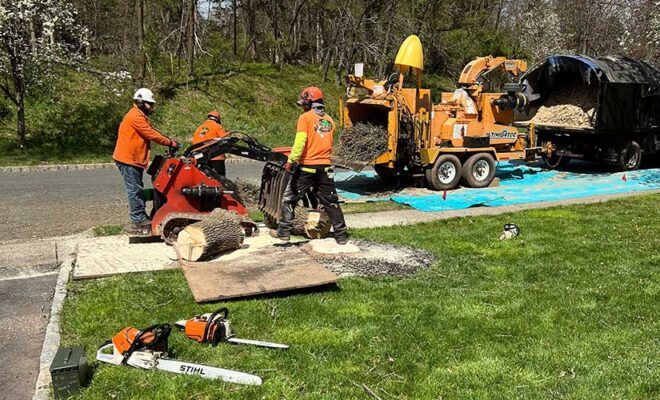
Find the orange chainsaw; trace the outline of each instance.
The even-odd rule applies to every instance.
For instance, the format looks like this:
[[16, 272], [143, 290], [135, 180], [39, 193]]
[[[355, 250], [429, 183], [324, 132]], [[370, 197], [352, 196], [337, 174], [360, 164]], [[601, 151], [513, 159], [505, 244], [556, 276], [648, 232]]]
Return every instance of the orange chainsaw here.
[[228, 309], [224, 307], [212, 313], [208, 313], [196, 316], [193, 319], [177, 321], [175, 326], [184, 331], [187, 337], [201, 343], [208, 343], [215, 347], [221, 342], [226, 342], [235, 344], [250, 345], [260, 347], [282, 349], [288, 349], [289, 345], [254, 340], [235, 338], [232, 332], [228, 318]]
[[107, 341], [97, 350], [96, 359], [101, 362], [117, 365], [127, 365], [143, 369], [157, 369], [174, 373], [192, 375], [197, 375], [203, 378], [212, 379], [220, 379], [227, 382], [250, 385], [261, 385], [262, 381], [260, 377], [242, 372], [166, 358], [168, 350], [168, 339], [171, 329], [169, 324], [154, 325], [141, 330], [131, 327], [127, 327], [115, 335], [112, 339]]

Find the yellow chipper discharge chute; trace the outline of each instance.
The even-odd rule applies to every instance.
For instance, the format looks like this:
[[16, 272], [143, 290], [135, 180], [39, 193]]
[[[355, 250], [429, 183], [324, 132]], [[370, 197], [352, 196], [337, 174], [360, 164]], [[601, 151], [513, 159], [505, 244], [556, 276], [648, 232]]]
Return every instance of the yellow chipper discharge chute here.
[[401, 75], [400, 76], [400, 88], [403, 79], [403, 75], [412, 71], [417, 75], [418, 86], [421, 86], [421, 73], [424, 67], [424, 61], [422, 45], [419, 37], [415, 35], [411, 35], [403, 42], [398, 51], [395, 60], [395, 65]]

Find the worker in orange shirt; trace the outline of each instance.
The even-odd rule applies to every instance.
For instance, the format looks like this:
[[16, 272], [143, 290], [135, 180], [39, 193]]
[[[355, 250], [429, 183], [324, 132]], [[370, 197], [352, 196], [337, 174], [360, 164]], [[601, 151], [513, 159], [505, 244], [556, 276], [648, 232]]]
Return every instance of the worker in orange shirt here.
[[[325, 113], [323, 95], [320, 89], [316, 87], [308, 87], [301, 92], [298, 102], [305, 111], [298, 119], [294, 144], [285, 166], [286, 171], [293, 174], [283, 197], [278, 228], [270, 231], [271, 236], [284, 241], [290, 240], [290, 233], [293, 225], [295, 208], [303, 193], [312, 188], [319, 200], [321, 210], [326, 212], [332, 224], [336, 243], [343, 245], [348, 242], [347, 229], [332, 176], [332, 170], [331, 156], [335, 124], [332, 118]], [[293, 168], [293, 164], [297, 164], [297, 168]]]
[[[228, 134], [222, 125], [221, 114], [217, 111], [210, 111], [207, 116], [208, 119], [198, 127], [194, 133], [192, 140], [192, 144], [200, 143], [212, 139], [226, 137]], [[226, 177], [225, 160], [225, 155], [220, 155], [209, 161], [209, 166], [222, 177]]]
[[177, 148], [181, 147], [177, 142], [163, 135], [152, 127], [147, 116], [153, 113], [155, 109], [155, 100], [151, 90], [144, 88], [139, 88], [133, 96], [134, 105], [124, 117], [119, 127], [117, 139], [113, 157], [123, 177], [128, 197], [132, 227], [133, 232], [144, 232], [150, 229], [151, 222], [145, 211], [143, 176], [144, 170], [147, 166], [149, 161], [150, 142], [153, 141], [164, 146]]

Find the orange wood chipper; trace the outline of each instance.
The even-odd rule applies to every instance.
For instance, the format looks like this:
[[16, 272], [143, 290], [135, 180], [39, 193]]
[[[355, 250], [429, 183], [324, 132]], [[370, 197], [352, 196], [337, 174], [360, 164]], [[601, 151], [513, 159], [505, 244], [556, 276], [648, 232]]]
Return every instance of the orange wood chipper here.
[[[453, 92], [442, 93], [440, 104], [432, 104], [430, 89], [421, 88], [421, 75], [423, 68], [423, 51], [419, 38], [413, 35], [407, 38], [401, 46], [394, 62], [398, 71], [387, 80], [375, 81], [362, 77], [363, 65], [356, 65], [356, 73], [348, 77], [347, 93], [340, 101], [340, 120], [343, 128], [358, 123], [367, 123], [383, 127], [388, 132], [388, 149], [374, 160], [363, 160], [373, 165], [377, 174], [385, 180], [392, 180], [405, 172], [414, 175], [423, 176], [427, 185], [433, 190], [447, 190], [456, 188], [461, 183], [467, 187], [480, 188], [490, 185], [495, 173], [496, 161], [534, 158], [541, 149], [534, 146], [536, 139], [513, 128], [514, 110], [525, 106], [525, 97], [519, 94], [517, 79], [527, 68], [526, 61], [506, 59], [502, 57], [480, 57], [467, 64], [460, 75], [457, 89]], [[404, 87], [406, 74], [416, 74], [416, 87]], [[497, 86], [505, 89], [495, 92]]]

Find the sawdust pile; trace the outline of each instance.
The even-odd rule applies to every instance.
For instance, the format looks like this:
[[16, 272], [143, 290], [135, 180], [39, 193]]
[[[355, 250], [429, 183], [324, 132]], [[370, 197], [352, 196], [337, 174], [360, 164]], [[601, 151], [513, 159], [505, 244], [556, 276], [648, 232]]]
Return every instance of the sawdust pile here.
[[538, 110], [531, 122], [541, 125], [557, 125], [575, 127], [593, 127], [592, 123], [597, 102], [597, 88], [593, 85], [588, 86], [579, 81], [570, 81], [555, 89], [545, 102]]
[[383, 276], [391, 276], [402, 277], [414, 275], [419, 269], [425, 269], [431, 266], [435, 258], [430, 252], [410, 247], [378, 243], [362, 240], [351, 239], [351, 242], [359, 247], [360, 253], [320, 256], [312, 254], [315, 259], [331, 271], [343, 277], [352, 276], [372, 277]]
[[337, 159], [338, 163], [343, 165], [350, 166], [367, 163], [372, 161], [388, 149], [388, 134], [387, 130], [379, 126], [367, 123], [356, 123], [351, 126], [344, 129], [341, 134], [339, 140], [339, 144], [335, 148], [333, 156]]

